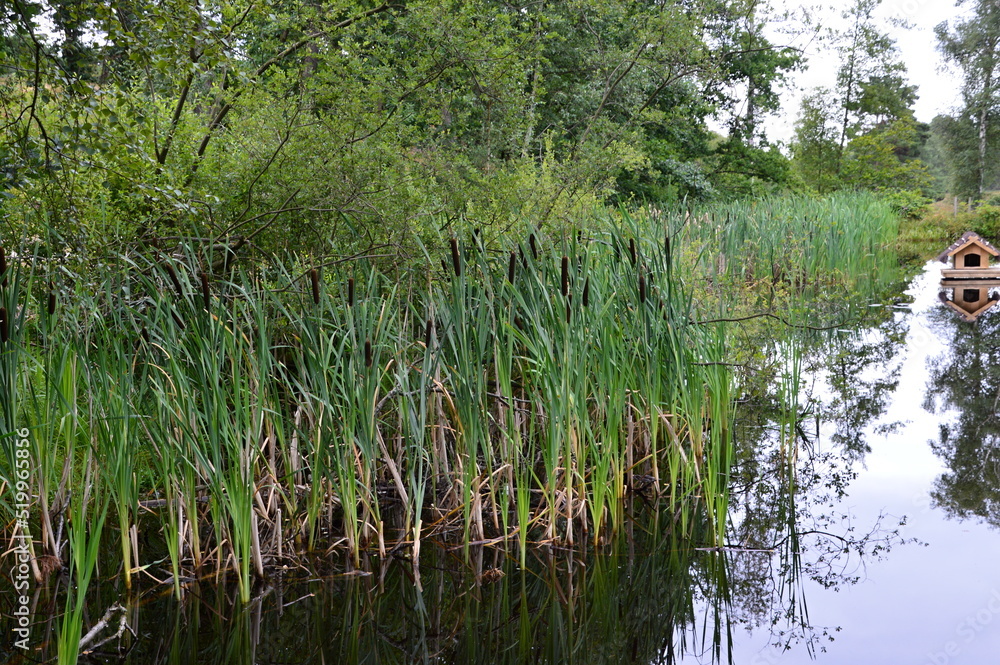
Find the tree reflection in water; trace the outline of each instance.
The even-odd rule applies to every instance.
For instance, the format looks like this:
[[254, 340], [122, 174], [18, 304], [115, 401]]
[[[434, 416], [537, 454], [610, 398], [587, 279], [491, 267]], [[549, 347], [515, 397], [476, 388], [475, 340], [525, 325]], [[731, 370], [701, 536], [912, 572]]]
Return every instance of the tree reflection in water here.
[[956, 417], [941, 423], [938, 439], [932, 442], [933, 451], [947, 464], [948, 470], [936, 480], [931, 500], [950, 516], [960, 519], [977, 518], [994, 527], [1000, 527], [1000, 374], [1000, 349], [996, 343], [1000, 332], [1000, 315], [988, 313], [973, 323], [964, 323], [943, 310], [935, 313], [937, 322], [950, 340], [949, 351], [932, 362], [925, 408], [934, 413], [943, 415], [951, 409]]

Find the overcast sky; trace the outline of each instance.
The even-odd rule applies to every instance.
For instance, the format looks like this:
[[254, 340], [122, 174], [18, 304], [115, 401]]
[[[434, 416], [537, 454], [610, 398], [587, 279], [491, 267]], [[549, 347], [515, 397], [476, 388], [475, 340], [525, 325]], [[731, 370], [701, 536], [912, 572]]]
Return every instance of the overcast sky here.
[[[955, 71], [945, 71], [933, 31], [934, 27], [944, 21], [953, 21], [966, 11], [964, 7], [956, 7], [954, 0], [885, 0], [877, 13], [880, 18], [885, 19], [884, 28], [896, 40], [901, 59], [907, 65], [909, 82], [917, 86], [919, 97], [915, 106], [917, 120], [928, 122], [938, 114], [950, 112], [959, 103], [959, 79]], [[803, 92], [818, 86], [834, 88], [838, 63], [836, 54], [822, 50], [819, 44], [803, 38], [789, 42], [787, 37], [773, 36], [775, 43], [787, 43], [806, 50], [807, 69], [794, 75], [783, 95], [783, 110], [779, 116], [771, 119], [768, 125], [768, 136], [773, 141], [790, 141]], [[773, 0], [777, 8], [799, 9], [804, 6], [819, 7], [818, 15], [826, 27], [839, 28], [843, 23], [840, 14], [848, 1], [836, 2], [827, 1], [818, 5], [815, 0]], [[902, 18], [912, 25], [909, 30], [890, 25], [889, 17]]]

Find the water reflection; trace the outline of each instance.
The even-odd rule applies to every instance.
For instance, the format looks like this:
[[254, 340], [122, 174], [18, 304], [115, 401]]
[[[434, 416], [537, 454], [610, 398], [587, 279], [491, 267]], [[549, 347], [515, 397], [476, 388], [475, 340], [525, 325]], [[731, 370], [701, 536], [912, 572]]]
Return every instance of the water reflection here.
[[932, 445], [933, 450], [946, 464], [949, 470], [937, 479], [932, 495], [934, 502], [951, 516], [962, 519], [979, 518], [995, 527], [1000, 527], [1000, 417], [997, 410], [1000, 405], [1000, 351], [996, 343], [1000, 329], [1000, 316], [983, 316], [973, 325], [966, 325], [952, 320], [939, 320], [941, 333], [949, 340], [949, 351], [930, 362], [930, 377], [925, 407], [932, 412], [943, 415], [952, 412], [955, 416], [942, 422], [938, 438]]
[[939, 298], [942, 303], [956, 313], [962, 321], [971, 323], [990, 310], [1000, 301], [1000, 279], [980, 279], [976, 280], [956, 279], [943, 279], [940, 285]]
[[[174, 600], [168, 590], [149, 589], [130, 603], [127, 617], [138, 638], [114, 642], [88, 655], [83, 661], [150, 664], [353, 663], [673, 663], [684, 653], [699, 652], [714, 660], [726, 659], [728, 591], [725, 556], [720, 552], [694, 548], [673, 538], [668, 524], [655, 515], [638, 515], [631, 536], [621, 551], [579, 559], [567, 552], [535, 550], [526, 571], [500, 549], [474, 548], [470, 562], [463, 562], [460, 551], [429, 547], [422, 562], [422, 587], [413, 583], [411, 564], [402, 560], [370, 561], [367, 573], [302, 580], [276, 578], [260, 588], [249, 606], [240, 607], [235, 587], [211, 579], [189, 587], [183, 601]], [[35, 651], [8, 662], [48, 662], [54, 658], [54, 642], [45, 641]], [[50, 635], [58, 620], [34, 626], [34, 636]], [[110, 589], [95, 599], [95, 606], [118, 592]]]

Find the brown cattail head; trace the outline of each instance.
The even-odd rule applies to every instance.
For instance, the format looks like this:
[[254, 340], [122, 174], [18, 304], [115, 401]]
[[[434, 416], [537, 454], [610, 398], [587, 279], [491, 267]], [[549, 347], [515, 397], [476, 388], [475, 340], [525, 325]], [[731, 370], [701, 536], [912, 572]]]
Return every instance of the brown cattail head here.
[[5, 307], [0, 307], [0, 343], [5, 344], [9, 341], [9, 332], [7, 315], [7, 311]]
[[589, 295], [590, 291], [589, 282], [589, 276], [585, 280], [583, 291], [582, 299], [582, 303], [585, 308], [589, 306]]
[[516, 264], [516, 256], [515, 252], [511, 251], [510, 253], [507, 277], [509, 283], [513, 284], [515, 274]]
[[442, 258], [440, 262], [443, 272], [447, 273], [448, 271], [448, 267], [446, 261]]
[[183, 331], [186, 327], [182, 319], [175, 310], [171, 309], [171, 314], [174, 321], [178, 328]]
[[529, 244], [531, 251], [533, 259], [537, 260], [538, 255], [535, 236], [533, 233], [529, 235]]
[[433, 317], [429, 317], [426, 323], [424, 335], [425, 348], [430, 348], [434, 322]]
[[372, 348], [370, 340], [366, 340], [364, 349], [365, 363], [365, 367], [371, 367], [373, 361], [372, 352]]
[[319, 305], [320, 301], [319, 280], [319, 274], [317, 269], [313, 268], [310, 271], [310, 275], [312, 294], [312, 298], [315, 305]]
[[671, 256], [671, 241], [669, 233], [665, 235], [664, 247], [665, 257], [669, 263]]
[[349, 278], [347, 283], [348, 295], [347, 301], [348, 307], [353, 307], [355, 300], [355, 287], [353, 278]]
[[646, 288], [646, 281], [644, 275], [640, 274], [638, 283], [639, 287], [639, 299], [640, 303], [645, 303], [647, 295]]
[[461, 259], [457, 239], [458, 238], [452, 237], [450, 241], [452, 262], [455, 275], [457, 277], [461, 277]]
[[569, 260], [567, 256], [563, 256], [561, 263], [561, 292], [564, 297], [568, 296], [569, 282]]
[[203, 301], [203, 304], [205, 311], [210, 311], [211, 295], [208, 276], [205, 272], [201, 272], [200, 277]]
[[629, 249], [630, 259], [634, 267], [637, 262], [637, 255], [636, 251], [635, 242], [633, 238], [629, 238]]
[[57, 302], [57, 297], [53, 286], [50, 281], [49, 288], [47, 308], [47, 312], [49, 317], [53, 316], [55, 314]]
[[173, 285], [179, 297], [184, 299], [184, 293], [177, 274], [173, 266], [169, 261], [165, 261], [164, 266]]

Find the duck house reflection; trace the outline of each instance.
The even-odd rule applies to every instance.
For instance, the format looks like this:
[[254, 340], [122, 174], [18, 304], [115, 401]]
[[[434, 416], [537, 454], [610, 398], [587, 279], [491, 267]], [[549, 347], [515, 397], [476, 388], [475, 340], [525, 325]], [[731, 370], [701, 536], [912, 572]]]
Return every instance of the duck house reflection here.
[[964, 321], [973, 322], [986, 312], [995, 306], [1000, 299], [1000, 279], [988, 280], [962, 280], [946, 279], [941, 281], [941, 290], [939, 296], [940, 301], [957, 313]]

